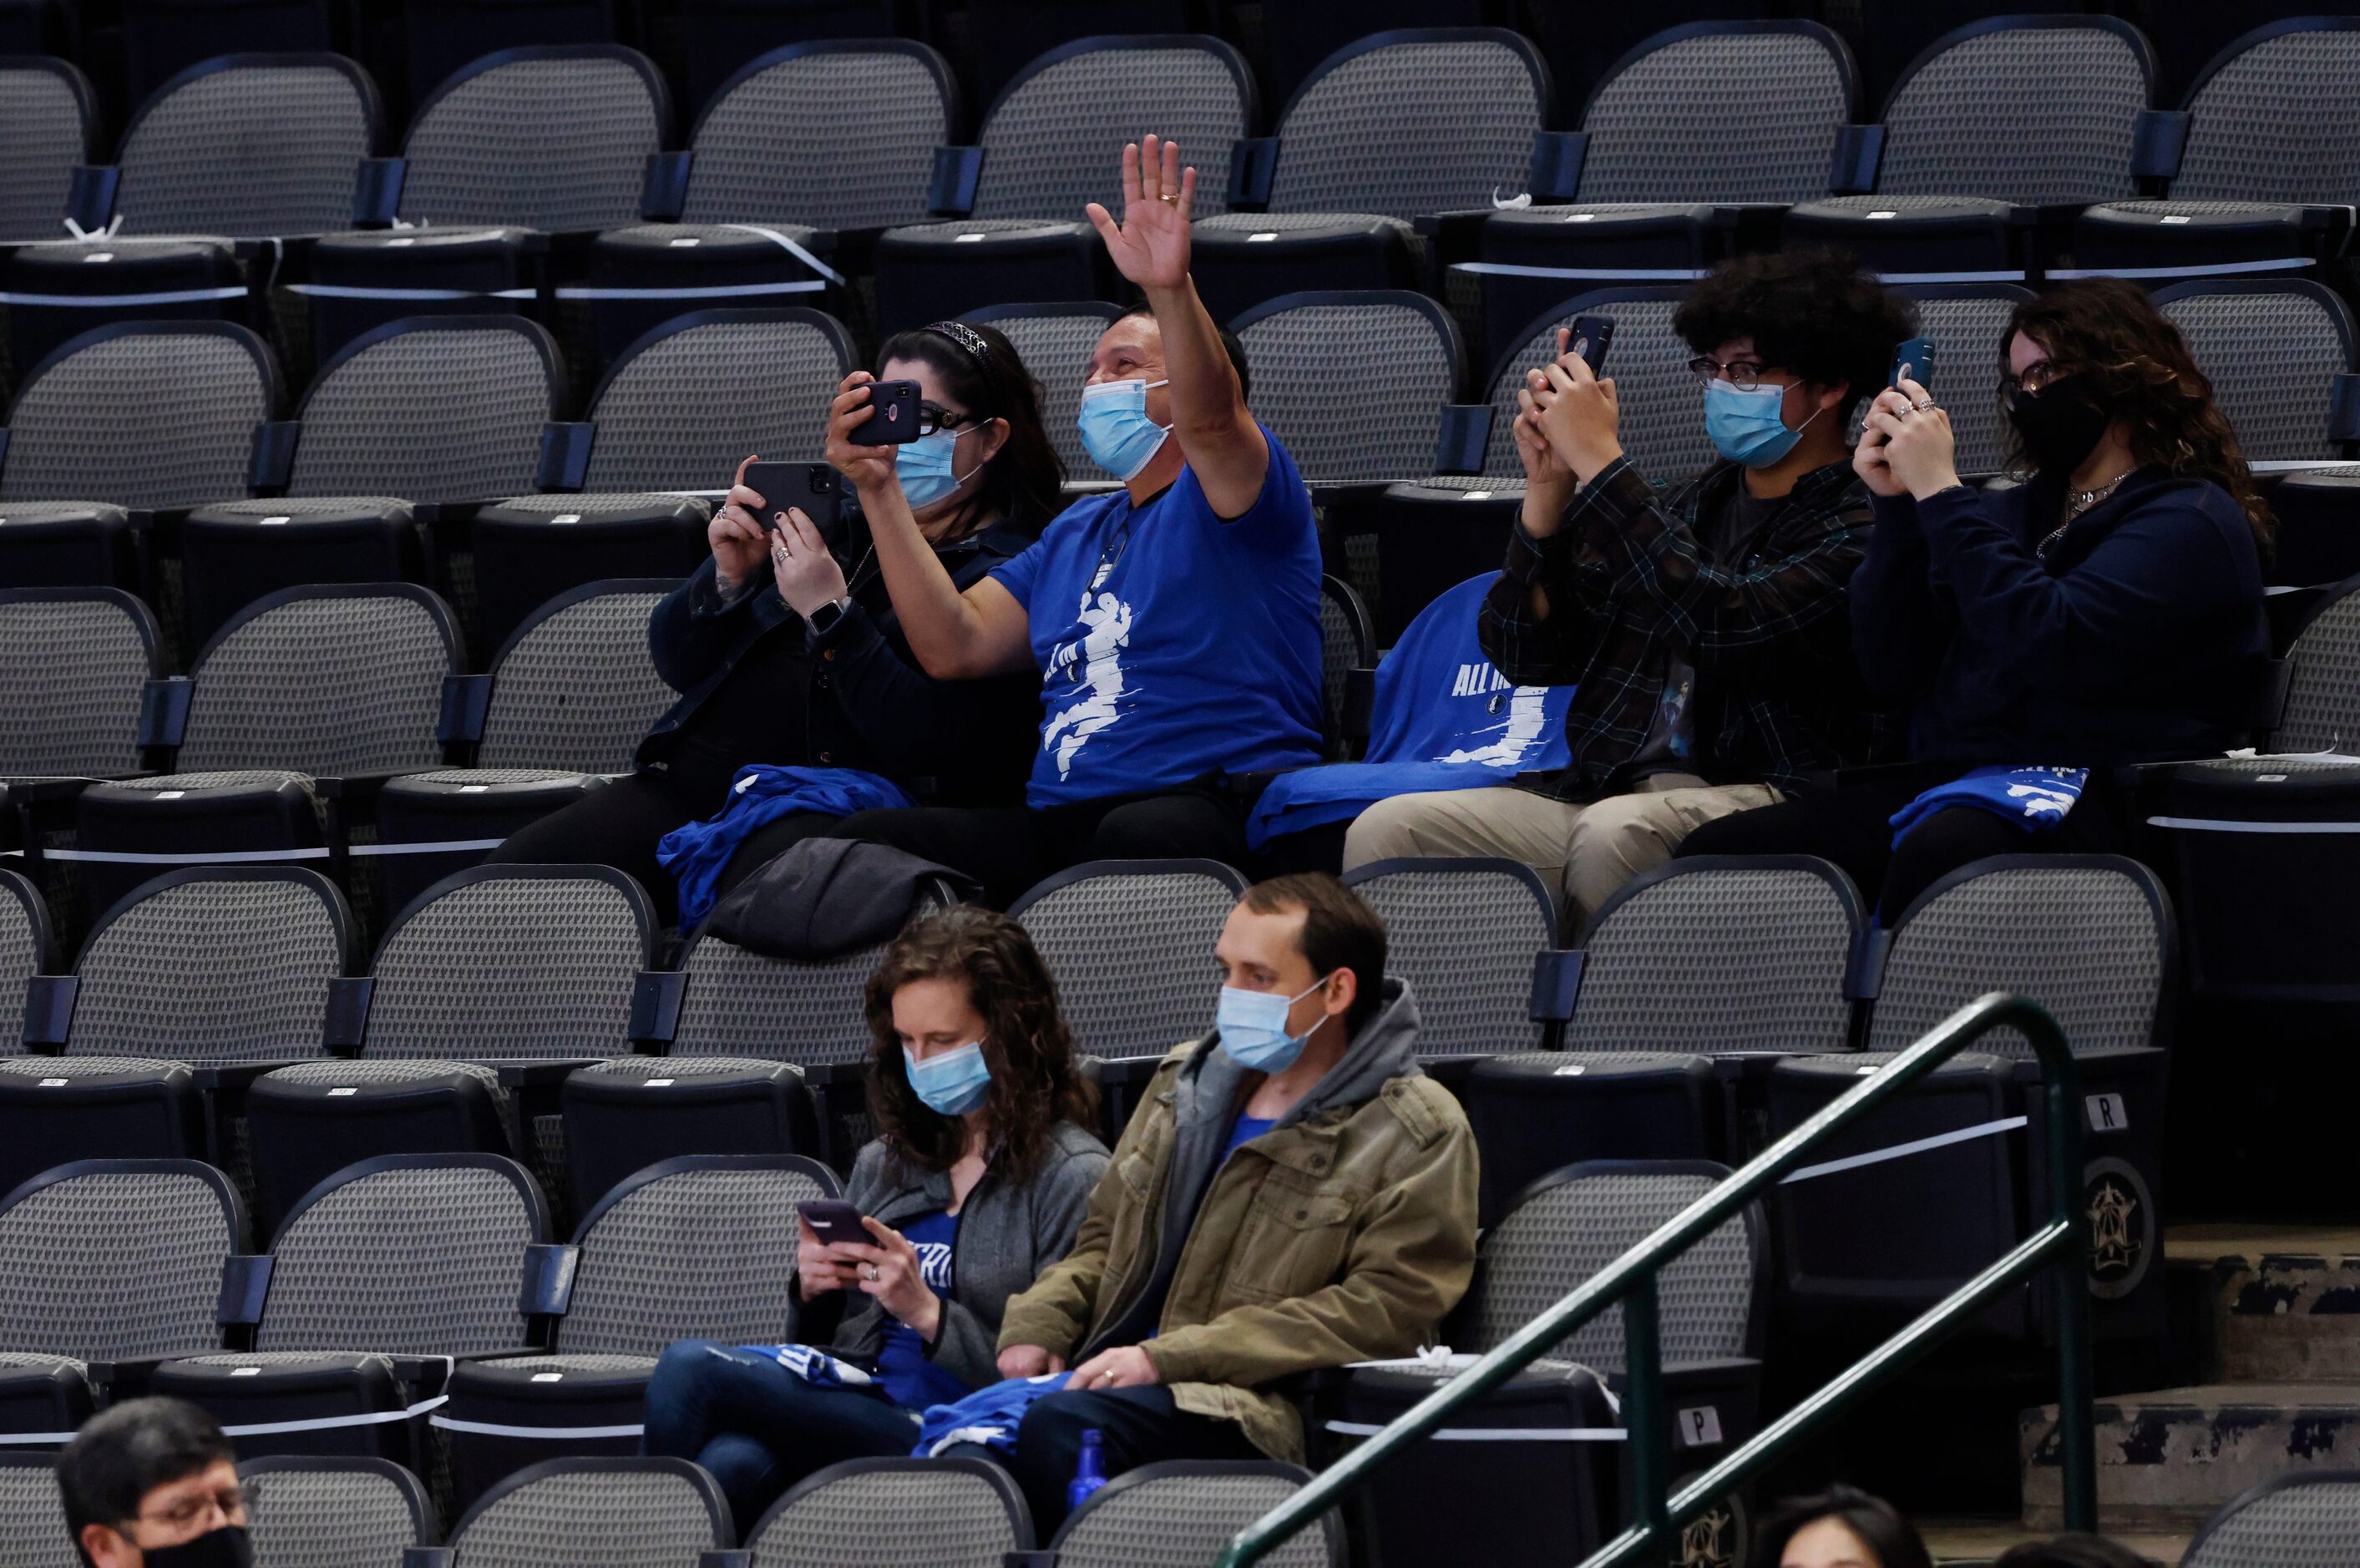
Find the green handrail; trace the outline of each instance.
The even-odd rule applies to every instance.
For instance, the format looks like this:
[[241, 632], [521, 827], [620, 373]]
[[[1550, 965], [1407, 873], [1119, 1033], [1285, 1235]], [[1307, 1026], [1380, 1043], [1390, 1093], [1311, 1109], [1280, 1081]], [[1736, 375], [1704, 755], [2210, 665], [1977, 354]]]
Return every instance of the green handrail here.
[[[1612, 1303], [1623, 1305], [1626, 1388], [1624, 1400], [1635, 1523], [1591, 1555], [1579, 1568], [1612, 1568], [1630, 1563], [1667, 1565], [1678, 1529], [1858, 1397], [1887, 1380], [2001, 1295], [2046, 1269], [2053, 1270], [2064, 1520], [2069, 1530], [2096, 1530], [2096, 1486], [2083, 1230], [2077, 1210], [2081, 1166], [2078, 1068], [2061, 1029], [2043, 1008], [2021, 997], [1993, 992], [1961, 1009], [1600, 1272], [1236, 1536], [1218, 1558], [1218, 1568], [1246, 1568], [1315, 1520], [1404, 1448], [1440, 1427], [1453, 1412], [1508, 1380]], [[1670, 1430], [1662, 1395], [1655, 1275], [1663, 1264], [1712, 1233], [1826, 1140], [1904, 1091], [1986, 1032], [2011, 1026], [2027, 1037], [2041, 1064], [2048, 1145], [2049, 1218], [2038, 1230], [1874, 1351], [1676, 1493], [1670, 1492]]]

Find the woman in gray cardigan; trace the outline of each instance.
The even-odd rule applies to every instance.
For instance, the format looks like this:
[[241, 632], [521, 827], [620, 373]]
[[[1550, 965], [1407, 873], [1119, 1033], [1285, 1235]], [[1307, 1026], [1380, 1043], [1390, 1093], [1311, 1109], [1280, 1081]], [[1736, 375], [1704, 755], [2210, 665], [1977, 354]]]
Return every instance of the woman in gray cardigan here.
[[879, 1137], [858, 1153], [846, 1195], [864, 1214], [869, 1244], [822, 1243], [803, 1225], [792, 1345], [766, 1348], [684, 1340], [667, 1348], [648, 1388], [643, 1451], [695, 1460], [718, 1479], [744, 1535], [783, 1491], [812, 1471], [848, 1458], [908, 1454], [917, 1442], [923, 1410], [998, 1380], [996, 1341], [1004, 1304], [1068, 1251], [1109, 1154], [1095, 1135], [1096, 1092], [1080, 1070], [1049, 974], [1022, 925], [1004, 916], [965, 906], [917, 920], [894, 942], [866, 990], [872, 1044], [869, 1099]]

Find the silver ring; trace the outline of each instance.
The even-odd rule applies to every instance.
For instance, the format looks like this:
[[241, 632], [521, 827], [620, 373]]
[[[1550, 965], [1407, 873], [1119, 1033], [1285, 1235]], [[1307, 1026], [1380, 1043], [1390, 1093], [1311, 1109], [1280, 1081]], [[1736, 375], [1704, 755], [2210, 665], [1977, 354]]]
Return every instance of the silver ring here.
[[1930, 397], [1914, 402], [1912, 406], [1916, 411], [1927, 411], [1935, 408], [1936, 405]]
[[876, 1265], [863, 1265], [864, 1276], [867, 1279], [873, 1281], [880, 1278], [880, 1271]]

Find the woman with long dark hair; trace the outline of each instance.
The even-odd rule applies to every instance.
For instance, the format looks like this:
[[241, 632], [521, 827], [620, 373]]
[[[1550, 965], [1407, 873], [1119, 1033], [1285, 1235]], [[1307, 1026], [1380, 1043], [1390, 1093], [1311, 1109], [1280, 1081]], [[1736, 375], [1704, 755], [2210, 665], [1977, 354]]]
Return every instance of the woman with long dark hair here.
[[[515, 833], [490, 858], [512, 863], [599, 862], [627, 870], [648, 888], [666, 923], [692, 923], [737, 881], [822, 822], [861, 807], [921, 801], [981, 806], [1019, 802], [1034, 748], [1039, 683], [1028, 675], [950, 683], [927, 678], [910, 651], [878, 569], [866, 522], [855, 516], [833, 549], [803, 514], [765, 508], [741, 485], [708, 525], [709, 559], [652, 614], [649, 641], [657, 670], [682, 696], [639, 746], [635, 773]], [[1062, 465], [1042, 423], [1037, 386], [1005, 337], [990, 326], [946, 321], [890, 338], [880, 350], [879, 375], [919, 383], [922, 438], [898, 448], [897, 483], [885, 503], [904, 507], [956, 583], [972, 583], [1027, 548], [1061, 504]], [[750, 797], [732, 794], [743, 769], [757, 763], [801, 771]], [[658, 855], [665, 835], [696, 825]]]
[[1691, 835], [1682, 855], [1806, 852], [1836, 860], [1873, 898], [1888, 925], [1939, 877], [1972, 860], [2002, 854], [2119, 852], [2128, 836], [2110, 774], [2121, 764], [2214, 755], [2244, 743], [2268, 653], [2261, 575], [2271, 525], [2230, 427], [2178, 331], [2133, 284], [2103, 278], [2070, 283], [2017, 308], [2000, 343], [2000, 391], [2022, 483], [1977, 492], [1960, 482], [1948, 415], [1924, 386], [1907, 378], [1873, 400], [1853, 464], [1874, 496], [1874, 537], [1850, 586], [1854, 651], [1872, 691], [1908, 713], [1918, 760], [1888, 776], [1728, 818]]
[[1930, 1554], [1916, 1530], [1891, 1503], [1850, 1486], [1838, 1486], [1818, 1495], [1782, 1501], [1765, 1517], [1747, 1558], [1746, 1568], [1931, 1568]]
[[1109, 1154], [1094, 1134], [1096, 1090], [1082, 1073], [1048, 973], [1022, 926], [1011, 918], [966, 906], [917, 919], [890, 947], [865, 996], [872, 1041], [868, 1086], [877, 1138], [858, 1153], [846, 1196], [866, 1216], [867, 1244], [823, 1243], [804, 1225], [792, 1346], [747, 1347], [689, 1340], [668, 1347], [649, 1386], [644, 1452], [693, 1459], [716, 1475], [735, 1511], [741, 1539], [788, 1486], [823, 1465], [856, 1457], [909, 1454], [919, 1435], [919, 1412], [999, 1380], [996, 1342], [1004, 1304], [1068, 1251]]

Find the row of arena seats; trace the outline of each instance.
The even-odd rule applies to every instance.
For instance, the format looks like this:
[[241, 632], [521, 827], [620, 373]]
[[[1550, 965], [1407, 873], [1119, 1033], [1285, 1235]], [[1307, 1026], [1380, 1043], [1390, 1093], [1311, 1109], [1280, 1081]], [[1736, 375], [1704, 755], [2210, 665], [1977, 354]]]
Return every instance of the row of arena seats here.
[[[1019, 73], [966, 147], [952, 145], [952, 78], [942, 56], [910, 40], [836, 39], [792, 45], [738, 71], [675, 149], [662, 79], [644, 57], [617, 45], [556, 44], [478, 59], [435, 89], [394, 158], [380, 158], [377, 94], [364, 71], [333, 54], [229, 54], [189, 68], [141, 105], [112, 166], [89, 167], [88, 92], [62, 61], [19, 59], [0, 71], [0, 90], [24, 104], [27, 133], [11, 141], [1, 217], [16, 374], [75, 329], [158, 310], [277, 325], [292, 358], [319, 358], [425, 301], [543, 314], [602, 366], [650, 327], [685, 309], [804, 299], [883, 333], [990, 305], [1125, 297], [1081, 208], [1116, 198], [1116, 147], [1151, 127], [1174, 137], [1199, 169], [1193, 273], [1218, 319], [1304, 289], [1425, 289], [1501, 353], [1542, 308], [1585, 285], [1686, 280], [1735, 250], [1840, 244], [1896, 282], [2018, 281], [2104, 272], [2159, 280], [2245, 272], [2340, 280], [2360, 125], [2314, 112], [2360, 85], [2360, 17], [2271, 23], [2212, 65], [2180, 108], [2155, 108], [2153, 49], [2135, 27], [2110, 17], [2044, 15], [1971, 24], [1928, 49], [1865, 122], [1857, 70], [1841, 38], [1817, 22], [1763, 20], [1674, 27], [1633, 51], [1592, 93], [1575, 130], [1555, 130], [1549, 71], [1530, 40], [1498, 28], [1416, 28], [1362, 39], [1324, 60], [1261, 136], [1253, 82], [1236, 49], [1204, 34], [1098, 38], [1059, 47]], [[1415, 158], [1365, 155], [1406, 141]]]
[[[941, 1568], [1137, 1568], [1147, 1547], [1163, 1562], [1211, 1562], [1231, 1536], [1285, 1499], [1310, 1476], [1296, 1465], [1246, 1462], [1170, 1462], [1139, 1468], [1103, 1487], [1065, 1521], [1041, 1552], [1025, 1501], [1003, 1471], [973, 1459], [866, 1459], [834, 1465], [805, 1479], [741, 1533], [715, 1479], [697, 1465], [675, 1459], [580, 1457], [543, 1461], [506, 1478], [442, 1532], [429, 1490], [403, 1465], [366, 1456], [270, 1455], [239, 1464], [256, 1560], [270, 1568], [858, 1568], [918, 1561]], [[0, 1454], [0, 1548], [26, 1568], [76, 1568], [48, 1457]], [[1331, 1516], [1265, 1560], [1286, 1568], [1343, 1568], [1341, 1530]], [[880, 1536], [894, 1542], [890, 1553], [876, 1551]]]

